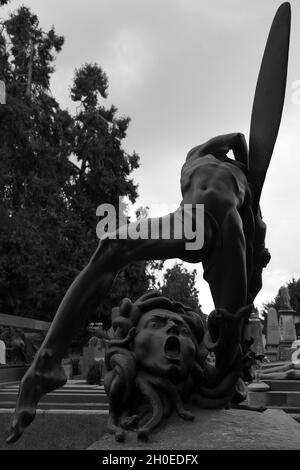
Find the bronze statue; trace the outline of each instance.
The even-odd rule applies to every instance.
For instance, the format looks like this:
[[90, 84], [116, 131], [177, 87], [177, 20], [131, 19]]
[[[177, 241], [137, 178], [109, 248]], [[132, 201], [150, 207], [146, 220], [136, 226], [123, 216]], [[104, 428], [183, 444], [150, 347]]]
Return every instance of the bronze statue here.
[[[131, 350], [119, 358], [129, 361], [132, 378], [142, 394], [151, 402], [152, 389], [169, 389], [170, 399], [177, 409], [182, 410], [176, 383], [180, 380], [187, 380], [192, 375], [198, 403], [204, 407], [223, 407], [243, 399], [242, 394], [235, 394], [236, 387], [243, 374], [242, 359], [247, 353], [243, 339], [244, 328], [252, 309], [251, 305], [262, 286], [261, 276], [263, 267], [268, 263], [269, 255], [264, 243], [266, 227], [262, 219], [259, 204], [260, 196], [278, 132], [284, 99], [286, 82], [290, 27], [290, 5], [286, 2], [278, 10], [270, 32], [260, 72], [254, 101], [251, 124], [249, 156], [245, 137], [239, 132], [216, 137], [196, 147], [189, 152], [181, 174], [182, 201], [177, 211], [160, 219], [149, 239], [135, 239], [125, 238], [129, 229], [149, 227], [151, 219], [143, 219], [118, 229], [116, 234], [108, 234], [103, 238], [88, 264], [75, 280], [67, 292], [56, 314], [46, 338], [30, 368], [22, 379], [15, 414], [12, 421], [9, 443], [16, 441], [34, 418], [37, 404], [43, 395], [63, 385], [66, 380], [61, 361], [77, 329], [86, 322], [86, 317], [106, 297], [119, 270], [131, 261], [176, 258], [193, 263], [203, 262], [204, 277], [209, 284], [215, 307], [208, 320], [208, 331], [204, 339], [205, 348], [215, 353], [216, 363], [211, 375], [197, 356], [203, 333], [197, 319], [195, 329], [186, 313], [182, 313], [183, 324], [177, 315], [177, 306], [168, 304], [164, 313], [165, 320], [158, 318], [158, 323], [172, 323], [176, 332], [186, 328], [184, 321], [190, 326], [184, 346], [196, 360], [184, 366], [180, 358], [174, 358], [173, 372], [157, 383], [150, 370], [135, 378], [135, 366], [131, 361]], [[200, 250], [186, 250], [186, 238], [177, 239], [174, 235], [174, 228], [179, 219], [183, 225], [182, 213], [185, 204], [204, 204], [204, 244]], [[119, 341], [130, 344], [132, 338], [129, 327], [132, 323], [137, 332], [134, 343], [135, 354], [139, 363], [138, 337], [146, 334], [145, 318], [151, 323], [153, 313], [149, 312], [137, 322], [123, 315], [116, 338], [112, 339], [109, 361], [115, 360], [113, 344], [117, 347]], [[111, 426], [117, 426], [122, 402], [113, 365], [113, 372], [105, 382], [111, 401]], [[171, 221], [171, 236], [167, 239], [164, 227], [169, 217]], [[140, 435], [147, 434], [153, 424], [148, 424], [140, 429]], [[227, 154], [232, 149], [235, 159], [228, 158]], [[193, 225], [193, 210], [188, 223]], [[127, 390], [126, 385], [121, 383], [120, 390]], [[154, 412], [153, 420], [159, 420]]]
[[[144, 295], [133, 304], [128, 298], [122, 301], [118, 314], [112, 318], [112, 327], [106, 357], [107, 372], [104, 382], [105, 389], [109, 398], [110, 409], [108, 424], [108, 430], [115, 435], [116, 441], [124, 441], [126, 429], [136, 430], [138, 439], [146, 440], [150, 432], [175, 410], [182, 419], [193, 420], [193, 415], [184, 408], [183, 402], [203, 408], [211, 408], [224, 407], [234, 398], [242, 357], [240, 345], [241, 319], [249, 314], [248, 309], [243, 309], [236, 315], [229, 315], [226, 311], [213, 312], [222, 327], [222, 336], [216, 344], [211, 344], [210, 335], [206, 332], [200, 315], [179, 303], [163, 297], [155, 290]], [[208, 348], [214, 351], [217, 359], [215, 367], [207, 360]]]

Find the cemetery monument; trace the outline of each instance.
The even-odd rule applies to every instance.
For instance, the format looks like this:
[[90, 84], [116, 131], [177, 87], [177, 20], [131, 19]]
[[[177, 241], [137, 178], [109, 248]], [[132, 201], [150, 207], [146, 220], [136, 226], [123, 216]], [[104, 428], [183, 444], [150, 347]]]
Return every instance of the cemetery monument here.
[[[184, 400], [203, 408], [224, 408], [245, 400], [246, 388], [243, 381], [249, 372], [248, 342], [244, 340], [245, 329], [256, 297], [262, 286], [262, 271], [271, 257], [265, 246], [266, 227], [260, 209], [260, 197], [280, 125], [286, 85], [291, 16], [289, 3], [284, 3], [277, 12], [270, 31], [258, 79], [251, 118], [249, 150], [244, 136], [239, 132], [218, 136], [192, 149], [188, 154], [181, 173], [182, 201], [175, 212], [159, 219], [159, 224], [151, 224], [151, 220], [143, 219], [126, 226], [121, 226], [115, 234], [106, 234], [87, 265], [75, 280], [65, 295], [44, 341], [22, 381], [7, 443], [14, 443], [34, 419], [38, 402], [46, 394], [63, 385], [67, 381], [61, 362], [76, 331], [86, 323], [87, 317], [109, 293], [113, 281], [119, 270], [131, 261], [178, 258], [191, 263], [203, 263], [205, 281], [209, 284], [215, 307], [209, 316], [206, 333], [199, 315], [188, 308], [152, 292], [133, 303], [128, 299], [124, 300], [117, 316], [112, 318], [112, 332], [106, 359], [108, 371], [104, 382], [110, 401], [109, 427], [119, 441], [124, 439], [126, 428], [135, 427], [140, 439], [146, 439], [151, 431], [174, 409], [183, 419], [192, 420], [192, 415], [183, 405]], [[204, 205], [204, 226], [198, 227], [204, 234], [203, 246], [196, 250], [189, 249], [185, 235], [176, 238], [175, 227], [181, 224], [183, 234], [192, 231], [197, 213], [197, 205]], [[154, 226], [149, 239], [130, 238], [128, 234]], [[207, 351], [214, 353], [216, 361], [213, 367], [206, 360]], [[235, 159], [226, 156], [232, 149]], [[150, 416], [145, 416], [145, 410], [150, 407]]]

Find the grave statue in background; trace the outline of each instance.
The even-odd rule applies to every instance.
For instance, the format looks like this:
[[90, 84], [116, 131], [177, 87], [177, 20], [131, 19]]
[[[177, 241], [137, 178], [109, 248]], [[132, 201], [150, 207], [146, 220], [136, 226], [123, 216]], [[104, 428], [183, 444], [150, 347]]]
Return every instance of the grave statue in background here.
[[279, 310], [285, 311], [293, 311], [292, 306], [291, 308], [290, 296], [288, 287], [284, 286], [282, 286], [279, 290], [280, 301], [280, 305]]

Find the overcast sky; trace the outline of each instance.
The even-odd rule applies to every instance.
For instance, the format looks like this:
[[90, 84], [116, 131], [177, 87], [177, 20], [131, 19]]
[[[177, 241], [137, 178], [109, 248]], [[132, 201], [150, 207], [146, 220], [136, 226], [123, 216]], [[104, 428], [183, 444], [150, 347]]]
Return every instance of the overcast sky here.
[[[54, 25], [58, 34], [65, 35], [65, 45], [56, 62], [56, 70], [52, 83], [52, 92], [62, 106], [73, 110], [69, 97], [69, 90], [75, 68], [86, 62], [98, 62], [108, 75], [110, 85], [108, 104], [115, 103], [121, 115], [129, 115], [132, 120], [124, 147], [129, 152], [135, 151], [141, 156], [141, 167], [133, 175], [139, 186], [139, 205], [155, 205], [156, 214], [180, 203], [180, 170], [189, 149], [218, 134], [239, 131], [245, 133], [248, 140], [252, 104], [258, 72], [266, 40], [273, 17], [281, 2], [275, 0], [68, 0], [14, 0], [3, 12], [13, 9], [23, 3], [39, 16], [41, 26], [46, 29]], [[257, 306], [275, 296], [280, 286], [293, 277], [300, 278], [300, 159], [299, 150], [300, 104], [293, 103], [293, 89], [300, 77], [300, 0], [292, 0], [292, 30], [288, 85], [282, 124], [261, 200], [263, 215], [268, 226], [267, 245], [273, 257], [263, 276], [264, 287], [257, 298]], [[199, 279], [200, 301], [206, 314], [213, 306], [207, 283], [201, 280], [202, 270], [199, 265]], [[187, 265], [191, 269], [197, 265]]]

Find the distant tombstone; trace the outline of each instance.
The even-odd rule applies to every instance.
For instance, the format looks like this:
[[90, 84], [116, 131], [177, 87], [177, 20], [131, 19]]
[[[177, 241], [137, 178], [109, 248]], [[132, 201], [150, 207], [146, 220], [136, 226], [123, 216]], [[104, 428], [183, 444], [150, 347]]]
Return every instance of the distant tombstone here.
[[267, 317], [267, 345], [274, 346], [278, 346], [280, 338], [279, 337], [279, 326], [277, 314], [275, 308], [271, 308], [268, 310]]
[[0, 104], [6, 104], [6, 86], [4, 82], [5, 81], [0, 80]]
[[5, 365], [6, 363], [6, 346], [4, 342], [5, 341], [0, 340], [0, 363], [1, 365]]
[[297, 339], [295, 324], [295, 320], [294, 320], [296, 313], [291, 307], [289, 291], [287, 287], [281, 287], [279, 291], [280, 297], [280, 307], [278, 312], [279, 316], [280, 343], [279, 346], [279, 360], [286, 361], [290, 361], [294, 349], [291, 347], [293, 342]]
[[104, 362], [105, 350], [105, 342], [101, 339], [94, 336], [89, 339], [88, 346], [83, 348], [83, 355], [81, 361], [81, 372], [84, 377], [86, 377], [89, 370], [96, 360], [96, 362]]
[[105, 351], [103, 343], [104, 342], [100, 339], [99, 338], [94, 348], [94, 359], [95, 361], [99, 361], [104, 359]]
[[266, 347], [266, 355], [271, 362], [277, 361], [278, 356], [278, 349], [280, 340], [279, 333], [279, 326], [277, 313], [274, 308], [270, 308], [267, 313], [267, 324]]
[[288, 287], [284, 286], [279, 289], [280, 301], [280, 305], [278, 313], [279, 317], [280, 345], [279, 343], [279, 360], [284, 361], [290, 361], [293, 351], [292, 344], [297, 338], [295, 324], [295, 320], [296, 312], [292, 308], [290, 300], [290, 296]]
[[280, 315], [279, 320], [280, 342], [282, 342], [291, 343], [290, 346], [291, 346], [292, 342], [296, 340], [297, 339], [294, 321], [294, 315], [285, 313]]

